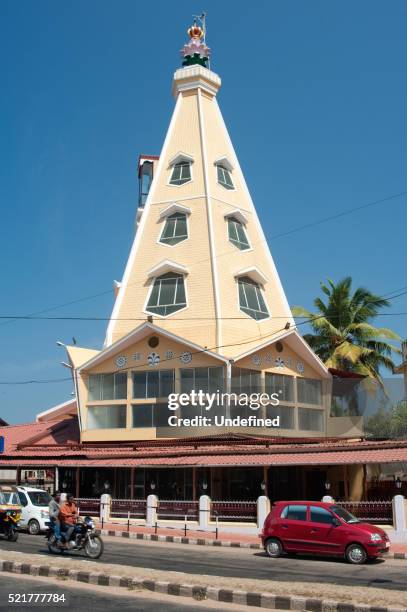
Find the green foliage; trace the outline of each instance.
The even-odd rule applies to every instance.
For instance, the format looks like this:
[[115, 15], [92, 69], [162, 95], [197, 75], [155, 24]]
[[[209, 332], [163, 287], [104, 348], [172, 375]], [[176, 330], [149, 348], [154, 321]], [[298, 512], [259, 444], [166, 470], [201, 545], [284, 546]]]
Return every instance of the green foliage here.
[[376, 438], [407, 438], [407, 400], [402, 400], [395, 405], [390, 411], [386, 411], [382, 406], [377, 413], [368, 418], [365, 423], [365, 432], [367, 437]]
[[379, 369], [383, 368], [393, 372], [395, 366], [392, 359], [392, 353], [400, 353], [399, 349], [387, 341], [390, 340], [400, 340], [399, 336], [390, 329], [375, 327], [371, 321], [380, 314], [380, 310], [390, 305], [389, 301], [372, 293], [365, 288], [359, 287], [352, 293], [352, 277], [347, 277], [335, 284], [331, 279], [325, 284], [321, 282], [321, 290], [328, 297], [325, 301], [318, 296], [314, 301], [316, 312], [311, 312], [302, 307], [297, 306], [292, 309], [294, 316], [304, 316], [309, 318], [312, 332], [303, 336], [317, 355], [322, 359], [326, 366], [340, 370], [353, 372], [375, 380], [383, 385]]

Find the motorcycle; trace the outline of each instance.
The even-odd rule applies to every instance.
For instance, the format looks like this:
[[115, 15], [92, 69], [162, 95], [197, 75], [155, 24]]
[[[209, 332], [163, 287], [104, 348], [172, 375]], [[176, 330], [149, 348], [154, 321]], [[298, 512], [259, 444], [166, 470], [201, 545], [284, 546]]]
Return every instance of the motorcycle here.
[[8, 541], [16, 542], [18, 538], [18, 523], [21, 518], [21, 507], [17, 491], [15, 487], [3, 485], [5, 486], [0, 486], [0, 534], [4, 535]]
[[103, 540], [99, 535], [95, 533], [95, 527], [94, 522], [91, 517], [87, 516], [82, 519], [78, 519], [71, 537], [70, 541], [66, 541], [63, 530], [61, 530], [61, 535], [64, 542], [58, 542], [54, 532], [52, 524], [48, 522], [48, 530], [46, 535], [47, 545], [50, 552], [54, 554], [61, 554], [66, 551], [76, 550], [84, 550], [86, 556], [93, 559], [97, 559], [102, 555], [104, 548]]

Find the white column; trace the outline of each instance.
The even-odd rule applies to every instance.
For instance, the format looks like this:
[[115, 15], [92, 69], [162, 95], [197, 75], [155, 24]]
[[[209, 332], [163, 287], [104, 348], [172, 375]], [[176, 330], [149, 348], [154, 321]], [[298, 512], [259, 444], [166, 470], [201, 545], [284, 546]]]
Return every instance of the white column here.
[[111, 498], [110, 494], [105, 493], [101, 495], [100, 504], [100, 520], [106, 522], [110, 519], [111, 502]]
[[392, 501], [393, 507], [393, 525], [396, 532], [401, 532], [406, 531], [407, 527], [406, 522], [406, 508], [405, 499], [403, 495], [395, 495]]
[[146, 522], [146, 526], [154, 526], [157, 520], [157, 514], [158, 498], [155, 494], [150, 494], [147, 498]]
[[265, 520], [270, 512], [270, 499], [266, 496], [260, 496], [257, 501], [257, 528], [262, 531]]
[[202, 495], [199, 499], [199, 526], [201, 529], [205, 529], [208, 527], [210, 519], [210, 509], [211, 501], [210, 497], [206, 495]]

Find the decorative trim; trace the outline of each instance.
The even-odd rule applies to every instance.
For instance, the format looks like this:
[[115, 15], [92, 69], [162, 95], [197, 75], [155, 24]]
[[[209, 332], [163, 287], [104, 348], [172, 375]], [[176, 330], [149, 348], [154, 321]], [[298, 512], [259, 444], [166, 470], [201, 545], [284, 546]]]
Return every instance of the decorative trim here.
[[186, 276], [189, 272], [188, 268], [182, 265], [177, 263], [170, 260], [164, 260], [149, 270], [147, 274], [148, 278], [152, 278], [155, 277], [160, 276], [169, 272], [173, 272], [178, 273]]
[[190, 215], [191, 213], [191, 209], [180, 204], [176, 202], [174, 202], [161, 211], [160, 210], [159, 217], [161, 219], [163, 219], [177, 212], [182, 213], [186, 215]]
[[190, 155], [182, 152], [180, 151], [174, 156], [170, 159], [168, 166], [170, 168], [177, 164], [177, 163], [181, 163], [183, 162], [192, 164], [194, 162], [194, 158]]
[[242, 225], [246, 225], [248, 222], [248, 216], [242, 211], [238, 209], [234, 209], [229, 212], [225, 213], [224, 214], [224, 218], [235, 217]]
[[257, 267], [253, 266], [254, 267], [249, 267], [234, 273], [235, 279], [243, 276], [247, 276], [257, 283], [263, 285], [267, 283], [268, 279]]
[[214, 162], [214, 165], [217, 166], [221, 166], [223, 167], [230, 172], [234, 172], [233, 171], [234, 168], [232, 164], [226, 156], [225, 156], [221, 158], [220, 158]]

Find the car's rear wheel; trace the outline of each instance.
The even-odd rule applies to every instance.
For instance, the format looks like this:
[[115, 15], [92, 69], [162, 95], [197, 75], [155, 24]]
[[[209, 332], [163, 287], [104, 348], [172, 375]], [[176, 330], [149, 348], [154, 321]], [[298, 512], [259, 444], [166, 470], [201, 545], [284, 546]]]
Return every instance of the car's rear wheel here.
[[28, 532], [32, 535], [38, 535], [38, 534], [40, 531], [40, 526], [39, 522], [35, 519], [33, 519], [29, 521], [28, 526]]
[[272, 558], [277, 558], [281, 556], [283, 552], [283, 548], [281, 542], [276, 538], [270, 538], [266, 541], [265, 546], [265, 550], [268, 556]]
[[367, 559], [367, 554], [363, 546], [359, 544], [351, 544], [346, 550], [345, 557], [348, 562], [354, 564], [364, 564]]

